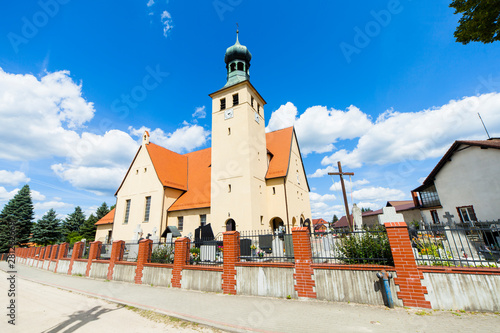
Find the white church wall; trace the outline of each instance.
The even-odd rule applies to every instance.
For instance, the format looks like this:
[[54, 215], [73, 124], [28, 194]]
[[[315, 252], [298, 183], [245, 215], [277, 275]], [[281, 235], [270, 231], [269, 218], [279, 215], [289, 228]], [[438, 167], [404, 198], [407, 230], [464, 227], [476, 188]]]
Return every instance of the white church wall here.
[[[184, 236], [188, 236], [190, 232], [194, 236], [194, 230], [200, 226], [200, 215], [206, 215], [206, 223], [212, 223], [212, 218], [210, 212], [210, 208], [199, 208], [197, 209], [193, 209], [168, 212], [167, 223], [168, 226], [173, 226], [178, 227], [178, 217], [181, 216], [183, 217], [183, 230], [179, 232]], [[225, 230], [220, 230], [212, 224], [212, 228], [214, 235]]]

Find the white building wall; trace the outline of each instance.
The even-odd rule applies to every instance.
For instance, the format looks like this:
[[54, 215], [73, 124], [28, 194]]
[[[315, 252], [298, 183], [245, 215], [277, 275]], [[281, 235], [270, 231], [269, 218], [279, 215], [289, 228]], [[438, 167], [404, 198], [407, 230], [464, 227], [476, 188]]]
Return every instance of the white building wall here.
[[[455, 216], [453, 220], [458, 223], [460, 219], [457, 207], [468, 206], [472, 205], [474, 209], [477, 219], [481, 221], [500, 219], [500, 207], [499, 203], [500, 189], [500, 150], [496, 149], [482, 149], [479, 147], [470, 147], [463, 150], [459, 150], [467, 146], [462, 145], [452, 156], [450, 161], [448, 161], [436, 176], [435, 185], [441, 202], [442, 208], [436, 209], [441, 222], [446, 221], [443, 217], [446, 211]], [[432, 219], [430, 214], [430, 210], [423, 210], [423, 214], [424, 218], [427, 223], [432, 223]]]

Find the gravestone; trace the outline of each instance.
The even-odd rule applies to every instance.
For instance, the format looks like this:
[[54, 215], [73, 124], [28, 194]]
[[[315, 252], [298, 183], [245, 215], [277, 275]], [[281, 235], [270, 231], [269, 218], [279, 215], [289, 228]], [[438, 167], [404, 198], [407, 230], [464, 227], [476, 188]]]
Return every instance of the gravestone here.
[[284, 235], [285, 251], [285, 255], [288, 257], [292, 257], [294, 256], [293, 239], [291, 234], [286, 234]]
[[202, 262], [207, 261], [213, 262], [216, 258], [216, 245], [201, 245], [200, 248], [200, 259]]
[[166, 238], [166, 242], [167, 244], [171, 244], [172, 242], [172, 233], [168, 233]]
[[240, 239], [240, 255], [243, 256], [251, 256], [251, 239]]
[[284, 255], [283, 251], [284, 247], [284, 243], [279, 237], [275, 237], [272, 242], [272, 253], [274, 257], [283, 257]]
[[135, 228], [133, 232], [133, 236], [132, 241], [135, 242], [139, 240], [142, 235], [143, 232], [141, 227], [139, 223], [136, 228]]
[[383, 214], [378, 215], [379, 224], [384, 225], [385, 223], [392, 222], [404, 222], [404, 217], [402, 214], [396, 213], [396, 211], [394, 207], [383, 207]]
[[455, 226], [453, 228], [448, 225], [444, 229], [446, 237], [445, 247], [449, 248], [447, 249], [452, 255], [454, 259], [468, 260], [479, 260], [480, 258], [476, 249], [473, 243], [469, 241], [463, 229]]
[[360, 208], [355, 204], [353, 204], [352, 212], [354, 223], [354, 230], [361, 230], [362, 228], [362, 213]]
[[269, 235], [259, 235], [259, 248], [267, 253], [271, 253], [272, 251], [272, 242], [273, 238], [272, 234], [267, 234]]
[[443, 215], [443, 219], [444, 218], [448, 221], [446, 222], [448, 225], [452, 225], [453, 224], [453, 220], [451, 219], [455, 216], [453, 215], [451, 215], [450, 212], [445, 212], [445, 215]]
[[158, 230], [157, 227], [154, 227], [152, 230], [152, 235], [151, 240], [152, 238], [153, 243], [158, 243], [159, 239], [159, 237], [157, 235]]

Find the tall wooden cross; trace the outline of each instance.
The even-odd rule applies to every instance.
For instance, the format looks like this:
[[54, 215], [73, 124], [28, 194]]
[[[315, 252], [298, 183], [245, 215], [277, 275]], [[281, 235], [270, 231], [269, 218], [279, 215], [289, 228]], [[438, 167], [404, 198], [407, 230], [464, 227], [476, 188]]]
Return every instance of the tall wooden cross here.
[[338, 172], [328, 173], [328, 175], [339, 175], [340, 177], [341, 184], [343, 195], [346, 214], [346, 216], [349, 226], [350, 230], [353, 231], [352, 219], [349, 213], [349, 210], [347, 197], [343, 176], [345, 175], [352, 176], [355, 174], [352, 172], [343, 172], [342, 170], [341, 163], [342, 162], [338, 161]]

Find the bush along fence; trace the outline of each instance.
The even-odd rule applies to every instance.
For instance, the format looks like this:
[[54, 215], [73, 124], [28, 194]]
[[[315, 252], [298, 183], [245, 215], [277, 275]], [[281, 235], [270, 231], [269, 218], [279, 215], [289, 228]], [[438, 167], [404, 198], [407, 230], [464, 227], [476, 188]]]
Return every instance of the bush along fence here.
[[[387, 304], [383, 291], [383, 283], [375, 274], [383, 270], [393, 274], [390, 284], [394, 305], [399, 306], [480, 311], [500, 311], [500, 267], [469, 260], [460, 264], [454, 259], [437, 258], [435, 262], [448, 262], [453, 264], [440, 266], [432, 265], [430, 255], [418, 251], [417, 241], [427, 245], [429, 235], [423, 234], [412, 241], [406, 223], [385, 221], [385, 227], [372, 231], [365, 231], [310, 234], [308, 228], [293, 228], [291, 234], [267, 232], [242, 233], [233, 231], [223, 233], [222, 239], [191, 242], [190, 238], [182, 237], [168, 243], [156, 243], [148, 239], [134, 242], [116, 241], [110, 246], [102, 244], [98, 241], [90, 243], [87, 250], [85, 243], [78, 242], [70, 249], [67, 243], [43, 247], [16, 248], [16, 256], [19, 263], [59, 273], [141, 284], [243, 295], [252, 295], [287, 298], [314, 298], [332, 301], [351, 302], [380, 305]], [[430, 243], [437, 243], [436, 237], [432, 237]]]

